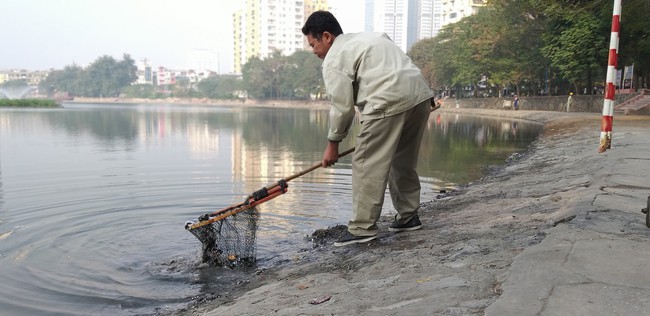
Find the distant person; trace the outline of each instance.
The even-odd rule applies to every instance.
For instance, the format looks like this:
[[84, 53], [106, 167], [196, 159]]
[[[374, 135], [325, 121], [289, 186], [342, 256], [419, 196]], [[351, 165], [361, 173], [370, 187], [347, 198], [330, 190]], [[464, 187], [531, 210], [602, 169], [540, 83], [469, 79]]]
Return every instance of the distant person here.
[[514, 110], [518, 110], [519, 108], [519, 99], [517, 95], [514, 95], [513, 104], [513, 106]]
[[416, 169], [421, 142], [431, 108], [434, 94], [418, 68], [413, 64], [408, 56], [383, 33], [362, 33], [344, 34], [336, 18], [328, 11], [317, 11], [310, 15], [302, 28], [302, 32], [316, 55], [323, 60], [322, 71], [326, 90], [330, 100], [330, 114], [328, 140], [323, 156], [322, 164], [325, 168], [338, 162], [339, 144], [349, 133], [357, 109], [360, 113], [360, 129], [356, 137], [356, 149], [352, 158], [352, 218], [348, 224], [348, 231], [333, 245], [340, 246], [367, 242], [376, 238], [378, 233], [377, 222], [382, 212], [385, 190], [388, 185], [391, 198], [398, 213], [388, 230], [396, 232], [417, 230], [422, 226], [418, 214], [420, 203], [420, 182]]
[[569, 112], [570, 112], [570, 108], [573, 102], [573, 98], [572, 97], [573, 93], [571, 93], [573, 92], [569, 93], [569, 96], [567, 100], [566, 107], [566, 111]]

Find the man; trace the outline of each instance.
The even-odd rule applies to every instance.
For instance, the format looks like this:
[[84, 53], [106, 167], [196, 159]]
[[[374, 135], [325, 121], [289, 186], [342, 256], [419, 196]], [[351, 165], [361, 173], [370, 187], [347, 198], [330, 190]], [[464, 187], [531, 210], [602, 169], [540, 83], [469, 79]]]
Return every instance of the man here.
[[389, 229], [396, 232], [420, 229], [421, 225], [418, 215], [420, 200], [420, 183], [416, 169], [421, 141], [432, 105], [433, 94], [418, 68], [412, 64], [408, 56], [383, 33], [366, 33], [344, 34], [336, 18], [330, 12], [318, 11], [310, 15], [302, 29], [314, 53], [323, 60], [322, 71], [327, 93], [331, 101], [328, 140], [323, 156], [322, 167], [329, 167], [338, 161], [339, 142], [347, 136], [355, 116], [355, 105], [360, 113], [360, 130], [356, 138], [355, 152], [352, 158], [353, 216], [348, 225], [348, 232], [333, 244], [339, 246], [367, 242], [376, 238], [378, 231], [377, 222], [381, 214], [386, 186], [388, 186], [391, 198], [398, 214]]
[[519, 108], [519, 99], [517, 95], [515, 93], [513, 101], [514, 99], [513, 106], [514, 110], [518, 110]]

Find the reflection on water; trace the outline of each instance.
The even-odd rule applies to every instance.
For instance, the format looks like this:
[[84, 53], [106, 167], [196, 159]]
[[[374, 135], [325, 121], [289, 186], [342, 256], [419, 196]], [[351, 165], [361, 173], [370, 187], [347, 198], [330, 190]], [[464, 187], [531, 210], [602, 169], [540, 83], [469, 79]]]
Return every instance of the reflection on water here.
[[[0, 307], [7, 314], [118, 314], [151, 313], [157, 308], [177, 308], [198, 294], [218, 291], [220, 282], [232, 283], [233, 274], [196, 268], [201, 244], [182, 227], [185, 221], [241, 201], [248, 193], [307, 168], [319, 161], [326, 143], [328, 111], [319, 110], [163, 105], [98, 105], [68, 104], [62, 109], [0, 109]], [[510, 154], [523, 150], [540, 132], [540, 126], [519, 121], [490, 119], [435, 112], [430, 118], [421, 153], [419, 167], [423, 188], [423, 200], [432, 199], [441, 188], [451, 188], [480, 178], [486, 165], [501, 164]], [[297, 249], [311, 247], [302, 238], [317, 229], [348, 222], [351, 199], [349, 158], [345, 158], [332, 168], [320, 169], [290, 181], [288, 193], [260, 206], [262, 217], [258, 234], [258, 259], [261, 266], [287, 261]], [[341, 147], [353, 147], [353, 132]], [[384, 214], [394, 212], [388, 203]]]
[[499, 119], [483, 117], [475, 117], [451, 113], [434, 113], [429, 120], [429, 131], [425, 136], [419, 162], [419, 171], [421, 176], [434, 178], [438, 181], [443, 181], [443, 187], [451, 187], [473, 181], [480, 178], [484, 174], [485, 166], [502, 164], [509, 155], [523, 150], [536, 138], [541, 131], [540, 125], [509, 119]]

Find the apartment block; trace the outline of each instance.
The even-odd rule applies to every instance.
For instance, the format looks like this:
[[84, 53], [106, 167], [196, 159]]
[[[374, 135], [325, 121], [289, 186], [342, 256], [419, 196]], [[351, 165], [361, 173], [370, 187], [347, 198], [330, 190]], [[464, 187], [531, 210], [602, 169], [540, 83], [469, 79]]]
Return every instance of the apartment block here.
[[241, 73], [241, 67], [252, 57], [258, 57], [264, 59], [278, 52], [284, 55], [290, 55], [299, 50], [304, 50], [306, 46], [301, 29], [308, 15], [317, 10], [327, 9], [327, 0], [244, 0], [244, 7], [233, 14], [234, 68], [234, 73]]
[[365, 31], [384, 32], [400, 47], [405, 51], [409, 50], [414, 43], [420, 40], [436, 36], [444, 25], [457, 22], [464, 17], [474, 14], [482, 7], [487, 5], [487, 0], [365, 0]]
[[443, 10], [442, 3], [443, 0], [418, 0], [418, 14], [419, 20], [417, 23], [417, 40], [420, 40], [436, 36], [442, 27], [442, 14]]
[[136, 63], [137, 71], [136, 73], [137, 77], [135, 84], [147, 84], [152, 85], [154, 82], [154, 71], [152, 66], [148, 59], [141, 59]]
[[[393, 41], [397, 45], [405, 52], [408, 48], [408, 42], [407, 44], [409, 25], [409, 3], [416, 3], [416, 0], [366, 0], [366, 16], [365, 31], [376, 32], [385, 32]], [[412, 17], [411, 22], [417, 21]]]

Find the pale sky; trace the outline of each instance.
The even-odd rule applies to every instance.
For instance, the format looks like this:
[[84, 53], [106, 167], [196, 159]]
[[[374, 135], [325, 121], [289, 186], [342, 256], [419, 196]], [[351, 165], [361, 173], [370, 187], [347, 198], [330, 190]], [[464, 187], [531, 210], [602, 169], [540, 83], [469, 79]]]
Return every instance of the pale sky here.
[[[233, 55], [232, 50], [232, 14], [244, 4], [243, 0], [0, 0], [0, 70], [17, 69], [38, 70], [59, 69], [74, 64], [84, 67], [105, 54], [120, 60], [125, 52], [137, 61], [146, 57], [154, 66], [164, 66], [169, 68], [186, 67], [188, 63], [188, 56], [193, 49], [211, 50], [219, 54], [219, 66], [221, 74], [232, 72]], [[346, 33], [363, 31], [364, 0], [329, 0], [330, 6], [339, 8], [337, 17]]]

